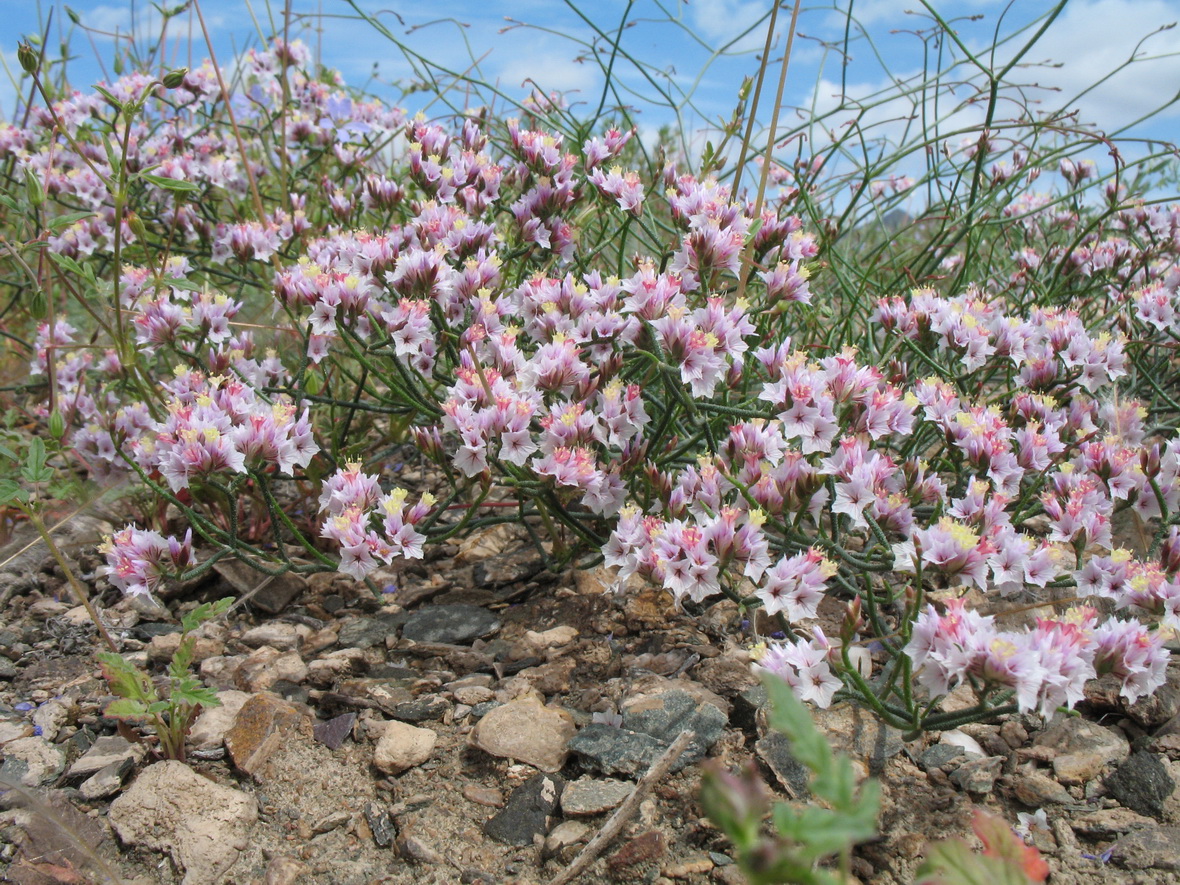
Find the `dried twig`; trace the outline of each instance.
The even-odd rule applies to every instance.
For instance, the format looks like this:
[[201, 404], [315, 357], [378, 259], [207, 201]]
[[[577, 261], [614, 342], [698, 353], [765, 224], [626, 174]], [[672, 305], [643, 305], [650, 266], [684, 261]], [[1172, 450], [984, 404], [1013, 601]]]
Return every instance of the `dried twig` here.
[[550, 881], [548, 885], [566, 885], [582, 874], [622, 829], [655, 783], [663, 778], [695, 736], [693, 731], [683, 731], [666, 751], [649, 769], [637, 784], [635, 789], [598, 832], [565, 869]]

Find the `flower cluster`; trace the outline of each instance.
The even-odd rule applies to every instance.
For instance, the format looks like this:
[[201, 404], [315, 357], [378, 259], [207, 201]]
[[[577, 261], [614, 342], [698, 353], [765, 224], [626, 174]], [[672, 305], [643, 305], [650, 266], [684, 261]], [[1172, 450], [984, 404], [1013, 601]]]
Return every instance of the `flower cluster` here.
[[157, 532], [144, 530], [129, 524], [122, 530], [106, 538], [98, 550], [105, 556], [107, 564], [102, 571], [114, 585], [128, 595], [151, 595], [163, 579], [174, 576], [195, 564], [192, 546], [192, 530], [187, 531], [183, 542], [171, 536], [166, 538]]

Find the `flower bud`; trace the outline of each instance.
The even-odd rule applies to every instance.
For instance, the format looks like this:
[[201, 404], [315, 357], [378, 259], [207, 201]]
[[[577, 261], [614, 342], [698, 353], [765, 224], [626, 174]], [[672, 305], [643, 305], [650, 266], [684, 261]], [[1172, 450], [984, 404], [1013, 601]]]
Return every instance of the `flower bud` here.
[[51, 436], [55, 439], [60, 440], [64, 436], [66, 427], [64, 418], [60, 410], [55, 408], [50, 415], [48, 421], [48, 429]]
[[188, 72], [188, 68], [182, 68], [173, 70], [164, 75], [161, 81], [164, 87], [168, 89], [176, 89], [182, 84]]
[[1149, 448], [1146, 447], [1140, 451], [1139, 455], [1141, 468], [1145, 477], [1150, 480], [1159, 476], [1161, 470], [1160, 449], [1158, 444], [1154, 444]]
[[47, 298], [44, 291], [37, 287], [32, 293], [29, 303], [28, 309], [30, 316], [34, 319], [42, 319], [46, 317], [48, 312], [48, 307]]
[[22, 42], [18, 48], [18, 59], [24, 71], [30, 74], [34, 74], [37, 70], [38, 66], [38, 55], [27, 42]]
[[129, 212], [125, 219], [130, 229], [137, 237], [141, 239], [145, 238], [147, 233], [145, 225], [138, 215], [133, 212]]
[[30, 204], [34, 206], [41, 206], [45, 201], [45, 192], [40, 180], [37, 175], [32, 169], [25, 167], [24, 172], [26, 191]]

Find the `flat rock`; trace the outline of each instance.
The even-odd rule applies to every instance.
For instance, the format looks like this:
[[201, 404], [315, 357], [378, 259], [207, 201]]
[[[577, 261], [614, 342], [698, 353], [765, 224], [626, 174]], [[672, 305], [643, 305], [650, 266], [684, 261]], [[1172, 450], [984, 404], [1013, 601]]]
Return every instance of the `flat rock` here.
[[511, 794], [505, 807], [485, 823], [484, 830], [487, 835], [503, 843], [516, 846], [532, 845], [534, 836], [548, 833], [552, 817], [558, 805], [564, 782], [558, 775], [538, 774], [526, 781]]
[[473, 565], [473, 578], [476, 585], [482, 587], [500, 587], [528, 579], [539, 573], [544, 567], [544, 562], [536, 550], [529, 546], [518, 550], [476, 560]]
[[607, 859], [608, 869], [617, 876], [627, 873], [637, 867], [661, 860], [667, 853], [667, 839], [661, 831], [651, 830], [633, 838]]
[[34, 736], [34, 729], [33, 724], [24, 719], [2, 719], [0, 723], [0, 748], [12, 741]]
[[[590, 723], [578, 731], [568, 744], [569, 750], [578, 754], [590, 767], [609, 775], [615, 774], [630, 777], [641, 776], [667, 749], [669, 744], [649, 735], [601, 723]], [[672, 766], [674, 771], [685, 766], [682, 762]]]
[[271, 694], [262, 693], [254, 696], [243, 705], [235, 718], [233, 725], [225, 735], [225, 745], [236, 768], [246, 774], [256, 777], [262, 773], [271, 755], [285, 743], [299, 736], [312, 739], [312, 720], [306, 709], [298, 707]]
[[651, 736], [668, 746], [685, 730], [694, 731], [694, 737], [678, 763], [680, 767], [699, 761], [718, 739], [728, 724], [728, 715], [714, 703], [699, 700], [701, 695], [678, 688], [667, 691], [630, 698], [622, 704], [623, 728]]
[[992, 757], [974, 758], [966, 761], [951, 773], [950, 777], [960, 788], [969, 793], [983, 795], [990, 793], [1000, 773], [1005, 757], [1001, 756], [990, 756]]
[[1180, 827], [1169, 826], [1137, 831], [1121, 838], [1111, 846], [1111, 860], [1129, 869], [1180, 870], [1180, 853], [1176, 850], [1180, 842]]
[[801, 801], [811, 796], [809, 786], [811, 774], [790, 752], [790, 740], [779, 731], [770, 731], [755, 743], [755, 752], [763, 760], [779, 782], [791, 797]]
[[163, 761], [147, 767], [124, 794], [113, 801], [109, 810], [109, 821], [124, 844], [168, 852], [176, 866], [183, 871], [182, 885], [218, 885], [226, 880], [228, 872], [248, 843], [248, 835], [257, 818], [257, 803], [253, 796], [215, 783], [177, 761]]
[[846, 703], [812, 711], [813, 718], [818, 729], [829, 741], [835, 751], [844, 753], [867, 764], [871, 773], [880, 773], [887, 761], [902, 751], [904, 743], [901, 731], [884, 723], [869, 710]]
[[462, 604], [449, 605], [427, 605], [413, 613], [403, 626], [402, 637], [417, 642], [453, 644], [464, 644], [489, 635], [500, 629], [500, 622], [489, 610], [478, 606]]
[[122, 789], [124, 779], [134, 767], [136, 763], [129, 757], [106, 766], [81, 783], [79, 787], [79, 793], [83, 799], [91, 801], [111, 796], [118, 792]]
[[144, 745], [133, 743], [118, 735], [98, 737], [85, 754], [77, 759], [65, 774], [71, 780], [88, 778], [112, 764], [119, 766], [126, 764], [133, 765], [143, 758], [145, 751]]
[[337, 716], [325, 721], [316, 723], [313, 727], [313, 734], [316, 740], [333, 750], [338, 749], [351, 732], [358, 716], [354, 711]]
[[407, 722], [419, 722], [441, 720], [452, 708], [451, 702], [436, 694], [423, 696], [387, 706], [382, 705], [382, 709], [389, 714], [392, 718]]
[[224, 559], [217, 562], [213, 568], [240, 596], [250, 594], [249, 602], [251, 606], [269, 614], [278, 614], [307, 589], [309, 583], [303, 576], [289, 572], [275, 576], [268, 576], [239, 561]]
[[1098, 840], [1112, 839], [1134, 830], [1154, 828], [1158, 824], [1152, 818], [1141, 815], [1126, 808], [1109, 808], [1078, 816], [1069, 821], [1074, 832], [1087, 838]]
[[1130, 752], [1129, 742], [1121, 732], [1101, 726], [1079, 717], [1066, 717], [1055, 723], [1033, 740], [1033, 747], [1049, 751], [1056, 776], [1065, 784], [1081, 784], [1093, 779], [1105, 766], [1126, 759]]
[[278, 621], [272, 621], [258, 626], [246, 631], [240, 638], [242, 643], [251, 648], [267, 646], [283, 651], [295, 650], [300, 648], [311, 631], [309, 627]]
[[250, 693], [232, 689], [217, 692], [217, 697], [220, 702], [220, 706], [204, 709], [190, 729], [189, 744], [196, 749], [207, 750], [219, 748], [224, 744], [225, 737], [243, 706], [251, 697]]
[[576, 817], [596, 815], [615, 808], [623, 802], [635, 789], [635, 784], [613, 779], [599, 779], [583, 777], [566, 784], [561, 797], [561, 810], [563, 815]]
[[398, 833], [395, 822], [387, 810], [381, 807], [376, 802], [365, 802], [364, 811], [365, 818], [373, 835], [374, 843], [379, 847], [386, 848], [392, 846], [397, 837]]
[[1131, 755], [1116, 771], [1105, 779], [1105, 785], [1108, 792], [1124, 806], [1140, 814], [1159, 818], [1163, 816], [1165, 803], [1177, 786], [1168, 772], [1167, 766], [1155, 755], [1145, 750], [1139, 750]]
[[[160, 663], [169, 663], [179, 647], [182, 640], [182, 634], [177, 631], [153, 636], [147, 648], [148, 660]], [[215, 637], [196, 635], [193, 639], [193, 661], [199, 663], [211, 658], [222, 655], [225, 650], [225, 643], [220, 639]]]
[[383, 732], [374, 750], [373, 765], [387, 774], [399, 774], [428, 760], [437, 741], [438, 734], [432, 729], [417, 727], [396, 720], [386, 723]]
[[572, 626], [562, 625], [540, 632], [530, 630], [525, 632], [524, 641], [535, 649], [540, 650], [567, 645], [577, 638], [578, 630]]
[[576, 730], [573, 718], [567, 711], [544, 706], [534, 694], [491, 709], [470, 732], [469, 744], [497, 757], [515, 759], [547, 772], [555, 772], [561, 769], [567, 757], [570, 741]]
[[388, 637], [396, 636], [397, 632], [409, 619], [409, 613], [401, 610], [396, 612], [382, 611], [370, 616], [360, 617], [346, 622], [339, 630], [338, 641], [342, 647], [361, 649], [384, 645]]
[[4, 761], [0, 768], [0, 781], [21, 784], [28, 787], [33, 787], [48, 783], [60, 776], [65, 767], [65, 756], [61, 750], [38, 735], [9, 741], [4, 748]]
[[1070, 804], [1075, 801], [1068, 791], [1057, 781], [1042, 773], [1015, 774], [1010, 782], [1015, 798], [1026, 806], [1037, 808], [1049, 804]]

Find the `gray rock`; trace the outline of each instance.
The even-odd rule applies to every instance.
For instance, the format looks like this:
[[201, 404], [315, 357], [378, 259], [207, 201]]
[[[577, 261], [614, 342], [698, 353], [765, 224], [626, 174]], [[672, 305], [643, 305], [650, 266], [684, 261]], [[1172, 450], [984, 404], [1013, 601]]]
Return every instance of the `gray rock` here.
[[500, 629], [500, 621], [489, 611], [479, 606], [457, 604], [453, 605], [426, 605], [409, 617], [402, 630], [403, 638], [419, 642], [429, 642], [453, 644], [464, 644], [489, 635]]
[[147, 767], [124, 794], [111, 803], [108, 819], [124, 844], [168, 852], [176, 865], [185, 872], [182, 885], [215, 885], [222, 882], [248, 843], [248, 833], [258, 818], [256, 798], [241, 791], [217, 784], [177, 761], [163, 761]]
[[[592, 767], [608, 775], [615, 774], [633, 777], [641, 776], [667, 749], [669, 744], [649, 735], [601, 723], [590, 723], [582, 728], [569, 742], [569, 750], [576, 753]], [[683, 755], [681, 760], [673, 766], [673, 771], [683, 768], [687, 763]]]
[[124, 779], [136, 764], [130, 757], [111, 763], [92, 775], [79, 786], [79, 793], [85, 800], [95, 800], [111, 796], [118, 792], [122, 789]]
[[365, 818], [368, 823], [376, 845], [382, 848], [390, 847], [396, 839], [398, 834], [395, 822], [389, 813], [373, 802], [366, 802], [364, 809]]
[[1140, 814], [1161, 818], [1166, 800], [1170, 797], [1176, 786], [1166, 767], [1155, 755], [1144, 750], [1139, 750], [1131, 755], [1114, 773], [1106, 778], [1105, 785], [1109, 793], [1124, 806]]
[[899, 754], [904, 749], [903, 732], [884, 723], [869, 710], [849, 703], [843, 703], [832, 707], [814, 710], [812, 715], [817, 727], [828, 740], [836, 752], [842, 752], [853, 758], [866, 762], [871, 773], [880, 773], [889, 759]]
[[388, 637], [396, 635], [398, 629], [409, 620], [409, 614], [403, 611], [397, 612], [380, 612], [372, 616], [361, 617], [347, 622], [341, 628], [338, 635], [338, 642], [342, 647], [364, 649], [379, 645], [383, 645]]
[[240, 595], [251, 594], [248, 601], [253, 607], [270, 614], [278, 614], [307, 588], [308, 582], [303, 576], [289, 572], [276, 576], [266, 575], [237, 560], [221, 560], [214, 565], [214, 570]]
[[503, 843], [516, 846], [528, 846], [533, 844], [534, 836], [548, 834], [552, 816], [558, 806], [564, 782], [558, 775], [537, 774], [514, 790], [504, 808], [485, 823], [484, 830], [487, 835]]
[[519, 550], [482, 559], [473, 564], [473, 577], [477, 586], [490, 587], [499, 587], [529, 579], [544, 569], [544, 563], [535, 549], [528, 547]]
[[566, 784], [561, 796], [561, 811], [564, 816], [587, 816], [599, 814], [617, 807], [635, 790], [635, 784], [611, 779], [598, 779], [583, 777]]
[[1180, 870], [1180, 853], [1176, 850], [1180, 842], [1180, 827], [1160, 827], [1151, 829], [1136, 831], [1120, 839], [1111, 846], [1111, 859], [1122, 866], [1132, 869]]
[[448, 700], [438, 695], [427, 695], [413, 700], [382, 707], [392, 718], [407, 722], [422, 722], [442, 719], [452, 706]]
[[0, 680], [10, 680], [16, 677], [18, 673], [18, 669], [12, 661], [5, 657], [0, 657]]
[[923, 751], [919, 760], [921, 766], [924, 770], [941, 769], [952, 764], [957, 760], [961, 762], [967, 760], [967, 752], [961, 747], [945, 743], [938, 743], [930, 746]]
[[48, 783], [60, 776], [65, 767], [65, 757], [61, 750], [40, 736], [33, 736], [10, 741], [4, 747], [5, 760], [0, 769], [0, 781], [33, 787]]
[[767, 765], [789, 795], [799, 800], [807, 799], [810, 795], [809, 785], [811, 776], [809, 770], [796, 760], [790, 751], [790, 742], [785, 735], [777, 731], [771, 731], [755, 743], [755, 752]]
[[991, 792], [998, 777], [1005, 757], [998, 756], [971, 759], [963, 763], [949, 777], [964, 791], [977, 795], [984, 795]]
[[680, 767], [699, 761], [719, 738], [728, 724], [728, 717], [713, 704], [699, 701], [687, 691], [676, 689], [647, 697], [635, 702], [625, 703], [623, 709], [623, 728], [655, 737], [667, 747], [685, 730], [693, 731], [695, 735], [681, 759]]
[[133, 765], [143, 757], [146, 748], [141, 744], [133, 744], [120, 735], [99, 737], [84, 755], [77, 759], [67, 772], [66, 777], [71, 780], [81, 780], [89, 777], [113, 764], [121, 766], [125, 763]]
[[1155, 729], [1180, 713], [1180, 682], [1174, 675], [1163, 685], [1150, 694], [1139, 698], [1133, 703], [1129, 703], [1121, 696], [1122, 686], [1121, 680], [1110, 673], [1095, 680], [1087, 681], [1085, 688], [1085, 700], [1090, 707], [1099, 712], [1114, 711], [1124, 713], [1141, 726], [1148, 729]]

